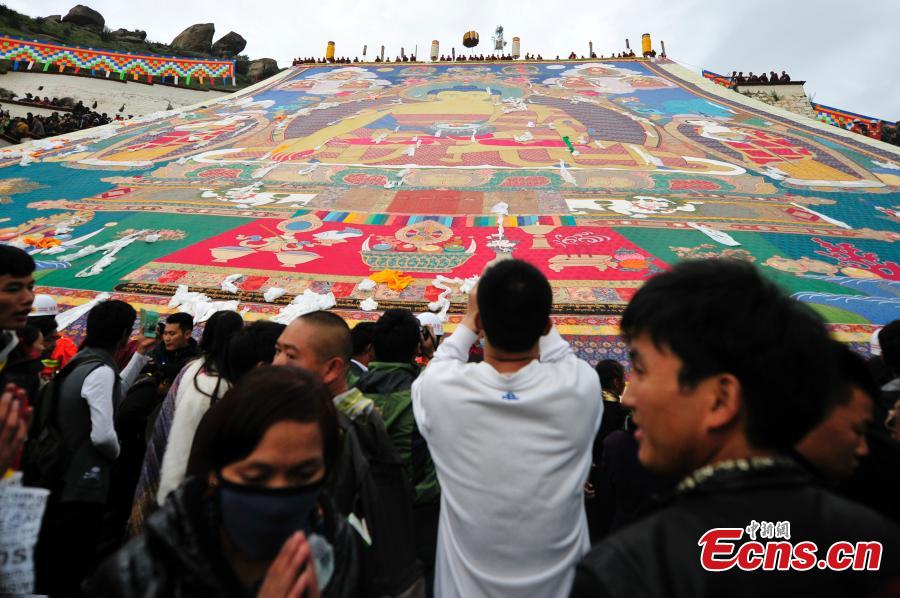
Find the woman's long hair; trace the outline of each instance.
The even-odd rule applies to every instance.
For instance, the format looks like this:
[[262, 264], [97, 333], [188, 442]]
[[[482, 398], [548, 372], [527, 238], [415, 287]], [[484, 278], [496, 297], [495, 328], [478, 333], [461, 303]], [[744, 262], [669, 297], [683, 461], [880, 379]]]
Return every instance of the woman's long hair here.
[[202, 361], [201, 370], [216, 376], [216, 385], [212, 394], [208, 395], [199, 386], [197, 380], [198, 376], [194, 377], [193, 383], [196, 390], [210, 398], [213, 403], [218, 400], [222, 380], [226, 365], [227, 351], [230, 338], [243, 328], [244, 321], [239, 313], [232, 311], [221, 311], [213, 314], [206, 323], [199, 345], [202, 355]]

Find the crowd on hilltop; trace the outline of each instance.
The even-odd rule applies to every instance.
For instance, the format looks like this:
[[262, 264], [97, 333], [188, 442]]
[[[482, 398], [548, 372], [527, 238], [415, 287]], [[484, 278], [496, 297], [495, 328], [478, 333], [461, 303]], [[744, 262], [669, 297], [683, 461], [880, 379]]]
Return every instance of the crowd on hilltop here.
[[757, 75], [751, 72], [746, 76], [741, 72], [734, 71], [729, 80], [732, 87], [745, 84], [786, 84], [791, 82], [791, 77], [783, 70], [779, 76], [775, 71], [771, 71], [768, 75], [764, 73]]
[[461, 54], [454, 57], [450, 55], [441, 55], [438, 60], [443, 62], [462, 61], [512, 61], [516, 59], [510, 54], [499, 54], [501, 55], [491, 54], [487, 55], [481, 54], [475, 54], [467, 56], [463, 54]]
[[311, 58], [295, 58], [292, 62], [292, 66], [295, 66], [309, 64], [344, 64], [359, 63], [360, 61], [357, 56], [352, 60], [346, 57], [337, 57], [328, 59], [324, 58], [320, 58], [318, 59], [310, 57]]
[[[900, 125], [879, 120], [871, 119], [854, 118], [854, 120], [846, 121], [841, 125], [844, 129], [857, 134], [862, 135], [894, 145], [900, 146]], [[828, 120], [824, 114], [820, 114], [817, 119], [828, 124]]]
[[[461, 53], [457, 55], [440, 55], [435, 61], [442, 62], [470, 62], [475, 61], [482, 62], [513, 61], [519, 59], [510, 54], [474, 54], [468, 55]], [[309, 57], [293, 59], [292, 66], [312, 64], [349, 64], [361, 62], [357, 56], [352, 59], [345, 57], [338, 57], [330, 59]], [[394, 58], [393, 63], [417, 62], [416, 56], [403, 54]], [[632, 50], [616, 54], [611, 54], [610, 58], [635, 58], [636, 54]], [[522, 58], [529, 61], [543, 61], [544, 59], [541, 55], [525, 54]], [[377, 56], [370, 62], [379, 63], [383, 62], [390, 63], [393, 61], [389, 57], [382, 60], [381, 56]], [[568, 56], [568, 60], [587, 60], [585, 56], [577, 56], [574, 51]], [[589, 59], [597, 59], [598, 55], [592, 51]], [[646, 55], [652, 57], [656, 57], [656, 52], [652, 51]], [[560, 60], [558, 54], [555, 59]], [[601, 59], [606, 57], [600, 55]]]
[[[894, 145], [900, 146], [900, 123], [895, 123], [892, 125], [884, 122], [881, 127], [881, 141]], [[865, 131], [861, 130], [862, 134], [867, 134], [871, 136], [872, 132], [870, 128], [867, 126]]]
[[34, 294], [34, 260], [24, 250], [0, 244], [0, 472], [20, 468], [24, 484], [51, 491], [35, 552], [36, 594], [97, 597], [240, 596], [282, 597], [675, 596], [888, 596], [900, 584], [900, 319], [876, 333], [868, 362], [830, 336], [820, 315], [788, 296], [749, 262], [721, 259], [682, 262], [648, 280], [634, 295], [620, 319], [631, 363], [605, 358], [594, 366], [579, 358], [554, 325], [551, 283], [534, 265], [510, 258], [488, 266], [469, 295], [464, 315], [451, 332], [437, 313], [394, 308], [352, 327], [333, 311], [312, 311], [288, 323], [246, 320], [236, 311], [216, 311], [200, 329], [188, 312], [138, 320], [134, 307], [116, 298], [99, 302], [87, 313], [86, 336], [78, 349], [58, 329], [54, 299]]
[[[30, 112], [23, 117], [12, 117], [9, 112], [0, 110], [0, 133], [9, 141], [18, 142], [28, 139], [38, 139], [60, 135], [107, 124], [116, 121], [126, 119], [120, 114], [116, 114], [113, 119], [106, 113], [100, 113], [94, 110], [96, 101], [90, 109], [82, 101], [60, 104], [56, 98], [52, 99], [45, 98], [39, 102], [31, 101], [35, 106], [52, 108], [62, 105], [66, 107], [65, 112], [54, 111], [49, 116], [35, 115]], [[127, 119], [133, 118], [129, 113]], [[124, 110], [124, 104], [120, 112]]]

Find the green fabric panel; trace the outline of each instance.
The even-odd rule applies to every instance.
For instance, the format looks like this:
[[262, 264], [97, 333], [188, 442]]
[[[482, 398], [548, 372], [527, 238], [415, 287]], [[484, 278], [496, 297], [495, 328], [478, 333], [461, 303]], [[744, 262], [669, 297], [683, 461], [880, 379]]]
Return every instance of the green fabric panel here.
[[98, 291], [111, 291], [124, 278], [140, 266], [168, 255], [180, 249], [244, 224], [246, 220], [241, 218], [178, 214], [140, 213], [131, 215], [123, 214], [117, 226], [110, 227], [87, 242], [97, 246], [116, 240], [125, 229], [148, 230], [171, 229], [186, 232], [184, 239], [177, 240], [160, 240], [152, 244], [138, 240], [116, 254], [116, 260], [97, 275], [79, 278], [75, 275], [103, 257], [99, 252], [74, 261], [71, 268], [66, 269], [42, 271], [39, 280], [42, 285], [88, 289]]
[[[681, 259], [672, 248], [695, 248], [706, 245], [703, 251], [728, 256], [728, 250], [745, 250], [755, 258], [755, 262], [766, 276], [777, 283], [788, 293], [804, 292], [822, 292], [849, 295], [860, 295], [864, 293], [833, 283], [804, 277], [775, 269], [764, 264], [767, 259], [773, 256], [787, 257], [786, 253], [767, 241], [764, 235], [757, 233], [728, 232], [742, 246], [732, 248], [717, 243], [699, 231], [678, 229], [669, 231], [643, 228], [617, 228], [616, 231], [647, 251], [669, 264], [673, 264]], [[811, 255], [810, 256], [821, 260], [820, 256]]]

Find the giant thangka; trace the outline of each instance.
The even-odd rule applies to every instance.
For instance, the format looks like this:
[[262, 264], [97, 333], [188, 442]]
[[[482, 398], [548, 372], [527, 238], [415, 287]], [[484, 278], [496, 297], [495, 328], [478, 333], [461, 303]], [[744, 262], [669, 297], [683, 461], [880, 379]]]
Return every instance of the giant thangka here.
[[680, 259], [725, 256], [751, 261], [791, 293], [821, 313], [841, 340], [859, 343], [900, 312], [900, 268], [896, 243], [900, 229], [900, 150], [763, 105], [715, 85], [671, 63], [639, 60], [298, 66], [219, 102], [158, 114], [0, 152], [1, 240], [29, 247], [38, 263], [38, 283], [67, 307], [83, 303], [97, 291], [113, 292], [140, 306], [163, 310], [178, 289], [248, 308], [250, 318], [272, 316], [296, 296], [331, 295], [349, 320], [375, 317], [363, 308], [405, 305], [417, 310], [446, 298], [452, 303], [450, 328], [463, 304], [465, 287], [493, 258], [511, 256], [531, 261], [552, 280], [557, 322], [584, 357], [621, 356], [622, 346], [616, 339], [618, 316], [637, 288], [650, 276]]

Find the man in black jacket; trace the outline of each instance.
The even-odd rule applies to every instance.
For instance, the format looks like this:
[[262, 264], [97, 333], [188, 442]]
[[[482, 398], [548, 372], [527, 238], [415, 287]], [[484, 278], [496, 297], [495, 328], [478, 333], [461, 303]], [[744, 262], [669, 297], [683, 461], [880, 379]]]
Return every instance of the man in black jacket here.
[[291, 365], [304, 368], [319, 376], [331, 395], [338, 412], [342, 448], [326, 486], [340, 512], [348, 517], [353, 513], [364, 522], [372, 538], [371, 549], [363, 550], [362, 559], [373, 573], [373, 591], [382, 596], [395, 596], [413, 594], [422, 587], [421, 568], [413, 549], [413, 533], [412, 487], [376, 405], [358, 389], [347, 385], [347, 370], [353, 350], [351, 331], [345, 321], [330, 311], [316, 311], [299, 317], [284, 330], [276, 343], [275, 365]]
[[35, 296], [33, 275], [35, 264], [32, 258], [21, 249], [7, 245], [0, 245], [0, 394], [0, 467], [0, 478], [4, 475], [8, 467], [12, 465], [24, 440], [29, 417], [28, 408], [24, 401], [24, 391], [7, 385], [5, 366], [16, 358], [14, 353], [19, 341], [15, 331], [25, 326]]
[[47, 425], [56, 429], [59, 435], [64, 466], [59, 469], [56, 479], [46, 481], [51, 491], [35, 554], [37, 593], [65, 596], [78, 596], [81, 580], [92, 570], [106, 501], [109, 493], [112, 466], [121, 451], [114, 425], [114, 416], [125, 395], [148, 361], [146, 355], [156, 340], [144, 337], [138, 339], [136, 352], [121, 372], [113, 356], [129, 339], [136, 316], [134, 308], [120, 300], [108, 300], [95, 305], [87, 316], [87, 334], [81, 350], [58, 376], [59, 389], [49, 400]]
[[199, 355], [199, 348], [197, 343], [192, 337], [194, 323], [193, 318], [189, 313], [178, 312], [169, 315], [162, 327], [162, 343], [157, 346], [150, 356], [155, 366], [162, 372], [166, 371], [176, 364], [183, 364]]
[[796, 458], [823, 486], [831, 488], [844, 497], [867, 506], [896, 522], [900, 521], [900, 470], [895, 465], [900, 462], [900, 445], [890, 438], [890, 434], [884, 423], [888, 411], [878, 402], [880, 391], [865, 360], [843, 344], [835, 341], [834, 345], [837, 355], [839, 379], [835, 388], [835, 405], [822, 421], [805, 436], [796, 447]]
[[636, 294], [623, 315], [621, 329], [630, 346], [634, 375], [623, 400], [634, 411], [640, 462], [653, 471], [683, 477], [673, 496], [652, 514], [597, 544], [577, 568], [572, 596], [640, 596], [865, 596], [876, 592], [900, 573], [900, 532], [888, 519], [815, 486], [806, 472], [785, 454], [822, 418], [834, 393], [835, 356], [822, 320], [809, 309], [787, 297], [750, 264], [731, 260], [686, 261], [648, 281]]

